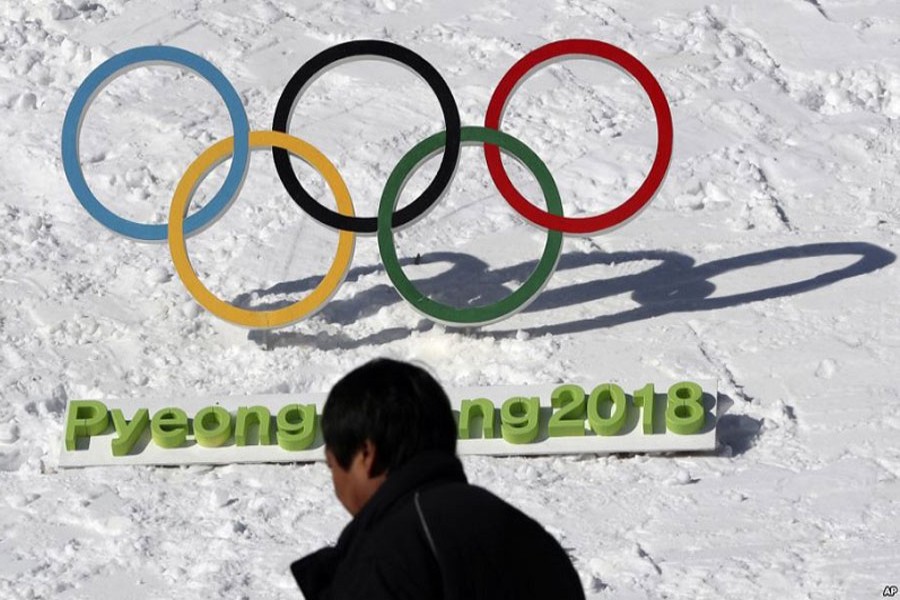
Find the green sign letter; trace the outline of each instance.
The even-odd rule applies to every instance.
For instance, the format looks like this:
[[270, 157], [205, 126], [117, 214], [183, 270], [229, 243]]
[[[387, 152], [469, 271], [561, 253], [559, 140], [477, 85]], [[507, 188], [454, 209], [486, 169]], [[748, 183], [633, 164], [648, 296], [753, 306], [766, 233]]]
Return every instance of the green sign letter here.
[[551, 404], [554, 409], [558, 409], [551, 417], [548, 425], [549, 435], [553, 437], [570, 436], [583, 436], [585, 432], [586, 400], [584, 389], [577, 385], [563, 385], [556, 388], [551, 395]]
[[149, 411], [145, 408], [140, 408], [135, 413], [131, 421], [127, 421], [120, 409], [114, 409], [110, 411], [117, 436], [111, 443], [113, 456], [124, 456], [129, 454], [135, 444], [140, 438], [149, 423]]
[[299, 451], [308, 448], [315, 438], [316, 408], [314, 404], [301, 405], [297, 404], [293, 404], [283, 407], [279, 412], [276, 420], [277, 426], [277, 439], [279, 446], [288, 451]]
[[161, 409], [154, 414], [151, 421], [151, 432], [153, 441], [160, 447], [169, 449], [179, 447], [185, 442], [188, 431], [188, 418], [185, 412], [181, 409], [173, 407]]
[[501, 406], [501, 435], [507, 442], [515, 444], [523, 444], [532, 442], [538, 436], [539, 401], [537, 397], [514, 397], [509, 399]]
[[702, 389], [698, 384], [688, 381], [676, 383], [668, 389], [667, 399], [666, 422], [668, 430], [677, 434], [686, 435], [695, 434], [701, 430], [705, 422], [705, 410], [702, 403]]
[[655, 394], [655, 388], [652, 383], [648, 383], [642, 389], [634, 391], [634, 405], [642, 408], [642, 427], [644, 435], [649, 435], [654, 433]]
[[76, 400], [69, 403], [65, 437], [66, 451], [74, 451], [76, 447], [76, 438], [81, 437], [89, 437], [102, 434], [108, 426], [109, 422], [108, 409], [102, 402], [90, 400]]
[[237, 411], [236, 427], [235, 431], [236, 445], [240, 447], [248, 444], [248, 435], [250, 428], [254, 425], [258, 425], [258, 433], [259, 443], [263, 445], [268, 445], [272, 443], [271, 436], [271, 416], [269, 411], [266, 407], [260, 406], [247, 407], [241, 406]]
[[[627, 412], [627, 399], [621, 387], [611, 383], [597, 386], [592, 392], [588, 400], [588, 417], [591, 427], [598, 435], [607, 436], [617, 435], [626, 422]], [[610, 402], [612, 406], [609, 417], [605, 417], [600, 414], [600, 405], [605, 402]]]
[[219, 447], [226, 443], [232, 434], [232, 418], [230, 413], [220, 406], [209, 406], [198, 411], [194, 419], [194, 436], [199, 445], [205, 447]]
[[486, 439], [495, 437], [494, 421], [495, 417], [495, 409], [493, 404], [489, 399], [483, 398], [476, 399], [466, 399], [462, 400], [460, 410], [458, 430], [459, 439], [472, 439], [474, 432], [470, 430], [472, 418], [478, 416], [482, 418], [482, 437]]

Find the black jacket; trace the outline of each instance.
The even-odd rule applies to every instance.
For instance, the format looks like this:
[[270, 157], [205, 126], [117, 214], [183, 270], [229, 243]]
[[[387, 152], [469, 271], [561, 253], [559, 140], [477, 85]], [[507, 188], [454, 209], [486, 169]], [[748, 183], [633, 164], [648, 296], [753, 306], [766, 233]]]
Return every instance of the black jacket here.
[[468, 484], [460, 462], [454, 455], [428, 453], [417, 457], [389, 476], [375, 494], [342, 533], [335, 547], [326, 547], [292, 564], [291, 570], [307, 600], [482, 600], [571, 600], [585, 598], [579, 579], [565, 551], [538, 523], [484, 489]]

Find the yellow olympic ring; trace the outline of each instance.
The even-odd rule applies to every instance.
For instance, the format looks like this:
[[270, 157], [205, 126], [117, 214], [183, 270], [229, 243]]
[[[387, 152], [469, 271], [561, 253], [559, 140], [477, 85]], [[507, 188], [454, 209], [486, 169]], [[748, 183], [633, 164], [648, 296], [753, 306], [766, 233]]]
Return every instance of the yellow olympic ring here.
[[[188, 257], [184, 233], [184, 222], [196, 186], [216, 164], [233, 154], [234, 138], [230, 137], [215, 144], [202, 153], [184, 173], [174, 193], [168, 220], [168, 243], [175, 268], [184, 285], [197, 302], [213, 314], [229, 322], [249, 328], [272, 328], [286, 326], [316, 312], [334, 295], [346, 276], [355, 249], [355, 235], [352, 231], [340, 230], [336, 256], [326, 275], [308, 296], [288, 306], [273, 310], [250, 310], [237, 307], [218, 298], [200, 281]], [[306, 162], [321, 174], [334, 195], [339, 214], [354, 217], [354, 209], [348, 189], [336, 168], [320, 151], [305, 141], [285, 133], [273, 131], [252, 131], [249, 135], [250, 149], [271, 147], [282, 148]]]

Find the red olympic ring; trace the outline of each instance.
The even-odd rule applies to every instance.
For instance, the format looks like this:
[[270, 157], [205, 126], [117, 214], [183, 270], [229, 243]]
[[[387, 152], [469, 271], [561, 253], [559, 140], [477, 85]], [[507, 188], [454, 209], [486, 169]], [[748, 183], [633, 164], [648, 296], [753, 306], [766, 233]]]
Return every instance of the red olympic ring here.
[[507, 100], [519, 81], [540, 64], [557, 57], [567, 55], [586, 55], [598, 57], [616, 64], [635, 78], [649, 96], [657, 123], [658, 137], [656, 154], [649, 172], [640, 187], [625, 202], [606, 212], [589, 217], [568, 217], [551, 214], [535, 205], [517, 191], [504, 169], [497, 146], [484, 143], [484, 152], [489, 172], [498, 190], [514, 210], [530, 221], [546, 229], [575, 234], [590, 234], [619, 225], [639, 212], [651, 199], [662, 183], [670, 161], [673, 145], [673, 128], [671, 112], [663, 90], [650, 71], [636, 58], [622, 49], [602, 41], [586, 39], [568, 39], [547, 44], [532, 51], [520, 59], [503, 77], [492, 95], [485, 117], [485, 127], [498, 130]]

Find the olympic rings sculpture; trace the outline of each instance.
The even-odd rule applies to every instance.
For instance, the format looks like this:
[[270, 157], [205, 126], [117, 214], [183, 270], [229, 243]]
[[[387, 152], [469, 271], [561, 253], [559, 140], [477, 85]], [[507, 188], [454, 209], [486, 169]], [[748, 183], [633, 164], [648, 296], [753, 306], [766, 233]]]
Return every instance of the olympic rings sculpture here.
[[[75, 196], [92, 217], [114, 232], [141, 241], [167, 241], [175, 269], [186, 288], [199, 304], [221, 319], [249, 328], [272, 329], [296, 322], [320, 310], [340, 287], [352, 261], [356, 235], [376, 234], [384, 268], [399, 294], [419, 312], [436, 321], [451, 325], [477, 326], [499, 321], [522, 309], [535, 298], [553, 274], [561, 251], [563, 234], [590, 235], [618, 225], [635, 216], [649, 202], [662, 183], [672, 154], [673, 132], [671, 112], [663, 90], [650, 71], [630, 53], [603, 41], [586, 39], [567, 39], [546, 44], [525, 55], [502, 77], [489, 102], [483, 127], [462, 126], [453, 93], [435, 68], [415, 52], [394, 43], [377, 40], [350, 41], [326, 49], [302, 65], [290, 79], [278, 101], [271, 131], [252, 131], [237, 91], [218, 69], [202, 57], [182, 49], [165, 46], [136, 47], [113, 56], [90, 73], [77, 90], [66, 112], [62, 134], [62, 157], [65, 175]], [[657, 121], [658, 138], [655, 158], [644, 181], [631, 196], [615, 208], [597, 215], [577, 218], [564, 216], [557, 184], [543, 161], [521, 141], [499, 130], [505, 106], [519, 81], [546, 62], [562, 57], [587, 55], [614, 63], [633, 76], [648, 95]], [[88, 106], [103, 87], [120, 74], [146, 63], [167, 63], [189, 69], [212, 84], [225, 103], [235, 134], [212, 145], [193, 161], [175, 187], [167, 224], [147, 224], [128, 220], [107, 209], [90, 190], [83, 173], [79, 152], [80, 129]], [[463, 143], [482, 143], [490, 177], [505, 200], [524, 218], [547, 231], [547, 239], [537, 267], [520, 287], [494, 305], [458, 308], [436, 302], [419, 291], [403, 272], [394, 244], [394, 231], [414, 223], [431, 209], [451, 182]], [[291, 119], [302, 91], [317, 74], [340, 60], [361, 56], [383, 57], [404, 65], [423, 78], [438, 99], [446, 129], [418, 143], [403, 156], [388, 177], [375, 217], [356, 217], [350, 194], [336, 167], [314, 146], [288, 133]], [[337, 255], [325, 276], [306, 297], [290, 305], [272, 310], [242, 309], [215, 296], [199, 279], [188, 257], [186, 239], [211, 225], [225, 213], [239, 193], [248, 168], [250, 150], [271, 147], [277, 174], [288, 193], [301, 209], [321, 223], [339, 232]], [[539, 208], [516, 189], [505, 171], [499, 155], [501, 149], [518, 159], [533, 173], [543, 193], [546, 209]], [[395, 209], [406, 179], [424, 160], [442, 149], [442, 159], [433, 180], [417, 198], [400, 210]], [[336, 200], [337, 212], [325, 207], [303, 188], [290, 163], [290, 154], [300, 158], [322, 175]], [[195, 188], [208, 171], [230, 155], [232, 161], [222, 186], [204, 207], [187, 217]]]

